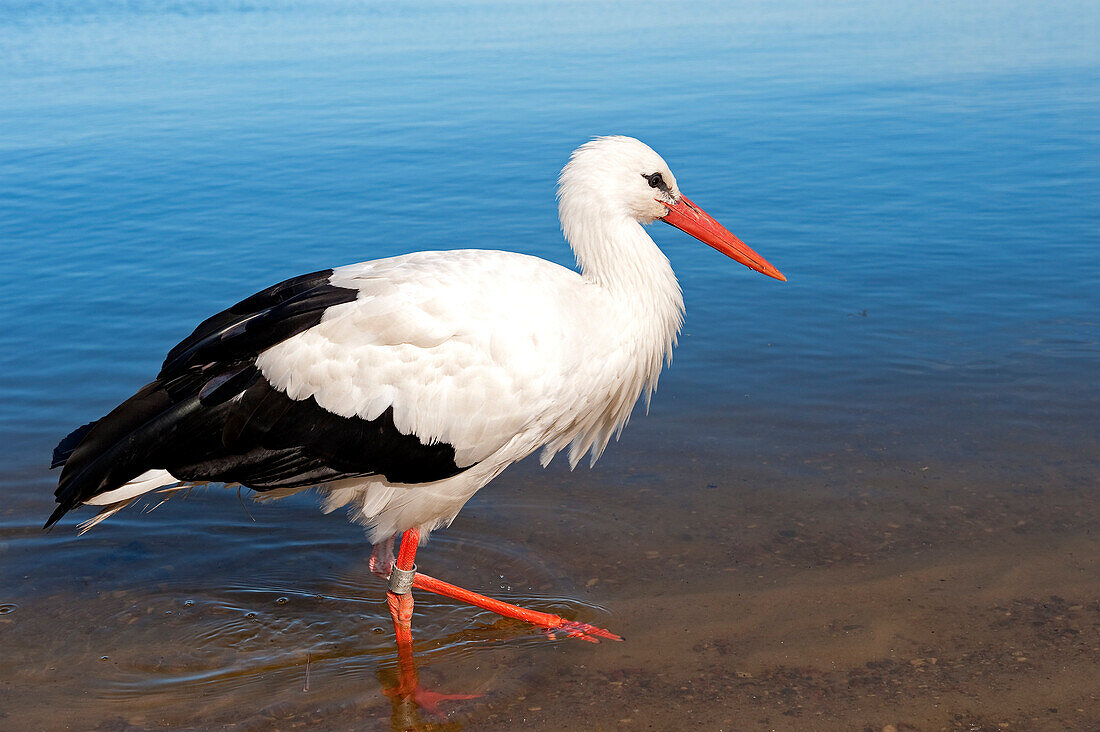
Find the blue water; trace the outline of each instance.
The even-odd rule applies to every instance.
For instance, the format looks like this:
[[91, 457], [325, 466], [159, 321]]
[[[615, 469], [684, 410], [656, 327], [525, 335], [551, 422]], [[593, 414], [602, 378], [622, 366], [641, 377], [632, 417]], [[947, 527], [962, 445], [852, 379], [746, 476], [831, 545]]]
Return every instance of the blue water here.
[[[572, 257], [556, 230], [555, 176], [573, 148], [595, 134], [630, 134], [650, 144], [668, 160], [684, 191], [787, 275], [785, 285], [748, 271], [667, 226], [650, 227], [680, 276], [689, 310], [680, 347], [646, 418], [637, 417], [618, 449], [638, 460], [663, 443], [724, 445], [734, 472], [738, 460], [785, 456], [794, 462], [836, 450], [889, 456], [899, 464], [964, 459], [1038, 472], [1057, 460], [1095, 467], [1100, 425], [1100, 14], [1097, 4], [1025, 2], [882, 4], [866, 2], [640, 3], [452, 3], [15, 2], [0, 6], [0, 477], [12, 507], [4, 520], [36, 548], [10, 553], [0, 574], [22, 577], [29, 566], [102, 561], [121, 538], [112, 534], [89, 557], [78, 552], [68, 531], [30, 538], [51, 509], [49, 451], [69, 429], [101, 415], [153, 376], [164, 353], [202, 318], [272, 283], [303, 272], [415, 250], [465, 247], [513, 249], [568, 264]], [[121, 521], [131, 537], [174, 518], [173, 531], [204, 530], [205, 513], [172, 506]]]

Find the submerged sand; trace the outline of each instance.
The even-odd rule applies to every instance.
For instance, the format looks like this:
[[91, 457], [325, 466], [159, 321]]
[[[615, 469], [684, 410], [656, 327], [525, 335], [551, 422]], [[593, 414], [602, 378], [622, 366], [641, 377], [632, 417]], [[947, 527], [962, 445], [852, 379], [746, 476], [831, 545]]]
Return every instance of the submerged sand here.
[[[845, 455], [761, 460], [735, 468], [719, 449], [687, 457], [670, 447], [668, 455], [621, 450], [593, 472], [520, 466], [473, 501], [455, 526], [423, 550], [420, 564], [433, 574], [508, 598], [563, 610], [624, 634], [625, 643], [550, 642], [518, 624], [419, 594], [416, 627], [423, 685], [444, 692], [478, 694], [477, 699], [447, 703], [447, 720], [392, 703], [382, 690], [394, 682], [393, 651], [380, 588], [362, 566], [367, 550], [354, 529], [303, 504], [249, 507], [254, 524], [232, 496], [210, 492], [83, 540], [42, 537], [34, 527], [13, 519], [4, 528], [5, 579], [21, 571], [0, 597], [12, 610], [0, 615], [5, 662], [0, 669], [0, 729], [302, 728], [647, 729], [1100, 729], [1100, 506], [1091, 459], [1065, 459], [1032, 474], [957, 461], [938, 465]], [[158, 533], [158, 525], [223, 512], [225, 521]]]

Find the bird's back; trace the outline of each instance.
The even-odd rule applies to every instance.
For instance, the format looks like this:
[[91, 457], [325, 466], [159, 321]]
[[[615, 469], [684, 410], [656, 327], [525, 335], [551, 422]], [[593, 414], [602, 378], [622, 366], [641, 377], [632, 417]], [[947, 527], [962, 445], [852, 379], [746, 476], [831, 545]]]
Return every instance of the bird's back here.
[[598, 294], [577, 273], [538, 258], [501, 251], [461, 250], [419, 253], [343, 267], [333, 272], [332, 283], [359, 291], [357, 301], [332, 308], [320, 324], [266, 351], [256, 362], [269, 381], [295, 399], [314, 397], [321, 406], [341, 415], [372, 419], [391, 406], [397, 428], [422, 440], [454, 445], [459, 466], [484, 460], [537, 423], [560, 403], [592, 357], [591, 320], [599, 318]]
[[170, 352], [157, 379], [103, 418], [74, 432], [57, 447], [55, 462], [64, 467], [57, 493], [59, 504], [51, 523], [81, 501], [110, 506], [175, 479], [235, 482], [263, 491], [374, 477], [375, 483], [414, 484], [444, 480], [489, 459], [487, 476], [550, 438], [573, 389], [592, 356], [580, 325], [592, 314], [592, 289], [575, 272], [536, 258], [511, 253], [469, 250], [419, 253], [324, 271], [282, 282], [210, 318]]

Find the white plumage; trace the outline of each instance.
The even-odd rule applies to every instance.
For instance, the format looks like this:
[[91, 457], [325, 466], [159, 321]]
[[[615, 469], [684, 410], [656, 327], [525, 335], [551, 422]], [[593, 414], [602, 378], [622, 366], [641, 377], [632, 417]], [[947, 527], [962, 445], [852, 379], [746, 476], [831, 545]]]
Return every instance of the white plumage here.
[[[587, 453], [593, 463], [626, 422], [639, 396], [652, 393], [663, 365], [669, 360], [682, 321], [683, 299], [669, 261], [641, 227], [661, 217], [765, 274], [782, 276], [682, 196], [666, 163], [651, 149], [630, 137], [605, 137], [579, 147], [561, 174], [558, 197], [562, 228], [576, 255], [579, 272], [531, 256], [501, 251], [467, 250], [417, 253], [337, 268], [328, 279], [331, 286], [353, 291], [354, 299], [327, 307], [317, 323], [254, 355], [254, 365], [271, 386], [297, 402], [311, 398], [332, 417], [374, 421], [391, 409], [394, 428], [424, 444], [453, 446], [457, 474], [430, 482], [398, 483], [375, 473], [322, 482], [326, 511], [346, 505], [353, 520], [366, 525], [375, 544], [416, 526], [423, 535], [452, 521], [466, 501], [510, 464], [542, 448], [542, 464], [567, 447], [571, 467]], [[175, 481], [164, 465], [154, 465], [132, 481], [84, 500], [112, 513], [139, 494]], [[305, 488], [294, 486], [262, 495], [276, 497]], [[712, 223], [725, 234], [715, 239]]]
[[377, 478], [332, 488], [326, 507], [349, 504], [354, 518], [370, 526], [373, 542], [415, 525], [427, 531], [450, 522], [470, 496], [507, 466], [545, 445], [543, 464], [569, 443], [571, 465], [590, 450], [594, 462], [648, 383], [654, 386], [662, 359], [669, 353], [680, 323], [682, 301], [667, 261], [650, 241], [652, 265], [665, 270], [674, 292], [660, 321], [638, 318], [638, 297], [618, 296], [572, 271], [538, 258], [505, 252], [473, 250], [419, 253], [337, 269], [332, 283], [359, 290], [357, 301], [331, 308], [319, 325], [262, 353], [257, 363], [265, 377], [296, 400], [313, 396], [322, 407], [339, 415], [373, 419], [392, 406], [396, 428], [425, 442], [453, 444], [458, 467], [475, 467], [435, 483], [399, 488]]

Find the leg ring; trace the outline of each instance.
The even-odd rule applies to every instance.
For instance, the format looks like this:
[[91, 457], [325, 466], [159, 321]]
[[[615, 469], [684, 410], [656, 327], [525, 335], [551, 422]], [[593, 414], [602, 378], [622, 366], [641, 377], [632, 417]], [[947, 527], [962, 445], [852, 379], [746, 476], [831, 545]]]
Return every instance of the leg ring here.
[[402, 570], [395, 566], [392, 568], [389, 579], [389, 591], [397, 595], [403, 595], [411, 592], [417, 568], [415, 564], [410, 570]]

